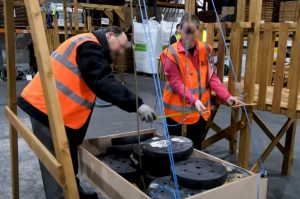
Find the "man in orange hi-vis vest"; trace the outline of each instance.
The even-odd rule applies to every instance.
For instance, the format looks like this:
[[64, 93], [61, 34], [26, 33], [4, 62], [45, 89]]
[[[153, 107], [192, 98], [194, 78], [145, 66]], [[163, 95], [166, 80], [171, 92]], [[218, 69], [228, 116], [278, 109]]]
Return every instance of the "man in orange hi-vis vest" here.
[[[70, 38], [61, 44], [51, 55], [51, 62], [64, 122], [68, 139], [75, 175], [78, 173], [78, 167], [77, 146], [81, 144], [85, 136], [94, 105], [96, 96], [115, 105], [128, 112], [137, 112], [142, 120], [147, 122], [151, 122], [156, 119], [156, 115], [153, 109], [144, 104], [140, 97], [136, 103], [136, 95], [131, 92], [116, 79], [113, 74], [110, 66], [111, 60], [111, 53], [122, 53], [126, 47], [128, 41], [124, 32], [118, 27], [112, 27], [104, 30], [98, 30], [92, 33], [88, 33], [80, 34]], [[24, 89], [18, 99], [18, 104], [24, 111], [30, 115], [33, 131], [45, 146], [54, 154], [54, 149], [48, 122], [47, 111], [43, 93], [39, 73], [33, 79]], [[40, 164], [45, 192], [47, 199], [59, 199], [64, 198], [62, 189], [44, 166]], [[86, 199], [98, 198], [97, 193], [83, 190], [80, 186], [78, 178], [77, 180], [80, 197]], [[138, 109], [135, 107], [138, 103]]]
[[190, 16], [187, 15], [182, 18], [180, 25], [182, 38], [164, 50], [161, 54], [160, 58], [162, 62], [164, 70], [168, 80], [163, 91], [164, 110], [166, 115], [171, 117], [167, 117], [168, 128], [170, 135], [181, 135], [182, 127], [182, 123], [187, 125], [187, 137], [193, 141], [195, 148], [201, 149], [201, 143], [204, 138], [204, 133], [206, 122], [209, 118], [211, 113], [211, 90], [214, 90], [217, 96], [229, 105], [237, 104], [241, 102], [231, 95], [226, 88], [217, 77], [211, 53], [212, 50], [210, 46], [197, 40], [200, 22], [197, 16], [194, 15]]

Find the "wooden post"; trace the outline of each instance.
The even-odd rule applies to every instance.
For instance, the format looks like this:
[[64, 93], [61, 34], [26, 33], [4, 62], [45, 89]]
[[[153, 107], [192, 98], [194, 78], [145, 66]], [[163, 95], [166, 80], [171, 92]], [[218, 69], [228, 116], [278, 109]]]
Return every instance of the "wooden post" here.
[[54, 26], [53, 33], [53, 50], [54, 50], [60, 45], [59, 36], [58, 22], [56, 14], [54, 17], [53, 15], [53, 28]]
[[92, 21], [91, 16], [87, 16], [87, 24], [88, 32], [92, 32]]
[[236, 21], [239, 22], [245, 21], [245, 17], [246, 5], [246, 0], [237, 0], [237, 16]]
[[68, 33], [67, 22], [68, 22], [67, 17], [67, 7], [66, 0], [63, 0], [63, 9], [64, 23], [64, 36], [66, 41], [68, 37]]
[[[221, 29], [219, 29], [218, 36], [218, 50], [217, 55], [218, 59], [217, 68], [217, 74], [222, 83], [223, 82], [224, 76], [224, 57], [226, 53], [225, 50], [225, 45], [226, 45], [223, 40], [221, 32]], [[222, 23], [221, 27], [220, 27], [226, 36], [226, 23]]]
[[[14, 1], [4, 1], [4, 12], [5, 34], [6, 58], [7, 69], [8, 79], [8, 105], [11, 110], [16, 114], [17, 113], [16, 100], [16, 79], [15, 56], [15, 34], [14, 11], [13, 7]], [[18, 135], [16, 130], [11, 124], [9, 125], [10, 141], [11, 168], [12, 192], [12, 199], [19, 199], [19, 175], [18, 152]]]
[[185, 8], [186, 12], [186, 13], [191, 14], [195, 14], [196, 10], [196, 0], [186, 0]]
[[75, 34], [78, 34], [79, 30], [79, 26], [78, 15], [78, 2], [77, 0], [73, 0], [74, 10], [74, 22], [75, 30]]
[[[259, 39], [260, 29], [260, 25], [262, 5], [262, 0], [251, 0], [250, 2], [249, 17], [249, 21], [254, 23], [253, 31], [248, 33], [248, 45], [246, 65], [246, 70], [244, 84], [244, 92], [246, 95], [244, 99], [245, 103], [252, 104], [253, 102], [255, 86], [255, 81], [256, 69], [258, 57]], [[238, 163], [241, 167], [248, 168], [249, 153], [250, 147], [250, 128], [248, 123], [247, 123], [245, 128], [242, 129], [240, 135], [240, 141]], [[253, 111], [252, 109], [248, 111], [251, 122], [252, 122], [252, 117]], [[242, 118], [246, 119], [245, 116]], [[244, 122], [247, 122], [245, 119]]]
[[79, 196], [72, 163], [70, 153], [69, 147], [62, 116], [61, 109], [59, 102], [55, 81], [52, 70], [51, 66], [50, 55], [49, 51], [47, 47], [47, 43], [46, 36], [40, 29], [43, 25], [40, 9], [37, 1], [28, 0], [24, 0], [25, 4], [32, 37], [34, 41], [35, 46], [39, 72], [45, 98], [52, 138], [54, 146], [56, 157], [59, 162], [63, 166], [65, 184], [62, 188], [64, 192], [65, 198], [70, 199], [79, 199]]

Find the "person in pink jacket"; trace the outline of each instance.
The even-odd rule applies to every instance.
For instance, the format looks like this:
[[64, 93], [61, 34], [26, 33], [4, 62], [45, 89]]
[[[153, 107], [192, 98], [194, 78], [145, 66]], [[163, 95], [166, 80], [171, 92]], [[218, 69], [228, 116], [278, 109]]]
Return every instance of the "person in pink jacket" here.
[[[183, 17], [180, 24], [182, 31], [182, 37], [177, 43], [178, 52], [183, 52], [188, 51], [187, 58], [191, 60], [193, 64], [196, 69], [200, 70], [199, 57], [199, 48], [197, 44], [197, 38], [200, 22], [197, 16], [193, 15], [189, 17], [185, 16]], [[177, 64], [165, 55], [163, 64], [164, 72], [167, 78], [168, 83], [173, 91], [187, 102], [196, 108], [200, 112], [206, 112], [206, 107], [202, 104], [201, 100], [196, 98], [188, 89], [185, 89], [181, 73]], [[215, 70], [212, 70], [213, 67], [208, 67], [208, 85], [210, 89], [214, 91], [219, 98], [224, 102], [229, 105], [237, 104], [241, 103], [239, 100], [231, 95], [226, 87], [225, 87], [217, 76]], [[195, 148], [201, 149], [201, 144], [204, 139], [204, 133], [207, 121], [202, 117], [200, 117], [199, 121], [194, 124], [187, 125], [187, 137], [193, 141]], [[167, 118], [168, 128], [170, 135], [181, 135], [182, 130], [182, 126], [171, 118]], [[187, 49], [184, 47], [187, 46]]]

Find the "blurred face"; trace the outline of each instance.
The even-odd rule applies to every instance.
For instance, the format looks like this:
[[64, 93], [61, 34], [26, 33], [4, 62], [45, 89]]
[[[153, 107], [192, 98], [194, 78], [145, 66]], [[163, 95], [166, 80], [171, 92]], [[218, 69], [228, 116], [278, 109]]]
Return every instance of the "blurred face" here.
[[181, 33], [181, 29], [179, 25], [176, 30], [176, 33]]
[[126, 34], [123, 32], [121, 35], [117, 36], [116, 35], [116, 34], [112, 32], [107, 32], [106, 35], [108, 41], [109, 47], [111, 52], [115, 54], [119, 54], [123, 53], [126, 48], [128, 40]]
[[195, 43], [199, 34], [199, 29], [196, 24], [195, 24], [191, 22], [189, 23], [185, 23], [183, 24], [181, 29], [182, 41], [185, 45], [186, 42], [188, 42], [190, 47], [194, 46]]

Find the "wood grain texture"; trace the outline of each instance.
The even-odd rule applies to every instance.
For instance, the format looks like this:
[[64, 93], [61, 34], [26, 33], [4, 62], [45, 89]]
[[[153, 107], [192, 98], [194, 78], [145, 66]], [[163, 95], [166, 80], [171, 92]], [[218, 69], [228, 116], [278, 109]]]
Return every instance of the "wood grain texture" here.
[[[16, 77], [15, 54], [15, 31], [14, 14], [13, 1], [4, 1], [5, 37], [6, 60], [8, 77], [8, 88], [7, 86], [8, 94], [8, 105], [10, 109], [11, 109], [13, 113], [17, 114], [16, 97]], [[12, 198], [15, 199], [19, 199], [19, 174], [18, 151], [18, 134], [15, 128], [11, 124], [9, 125], [10, 145], [11, 166]]]
[[28, 17], [31, 30], [32, 39], [34, 40], [35, 49], [41, 83], [43, 88], [48, 115], [52, 138], [55, 150], [56, 157], [58, 161], [62, 165], [65, 177], [66, 186], [62, 187], [64, 191], [65, 198], [70, 199], [79, 199], [79, 196], [72, 163], [67, 139], [60, 106], [58, 97], [57, 95], [55, 81], [51, 67], [50, 55], [49, 51], [47, 47], [47, 41], [46, 36], [44, 32], [40, 31], [40, 27], [44, 27], [43, 26], [42, 18], [38, 2], [29, 0], [24, 0]]
[[278, 44], [278, 48], [277, 59], [274, 78], [274, 88], [272, 104], [272, 112], [275, 113], [280, 113], [280, 108], [281, 102], [282, 92], [284, 77], [284, 70], [286, 55], [287, 46], [288, 34], [288, 27], [286, 23], [282, 23], [280, 26], [279, 39]]

